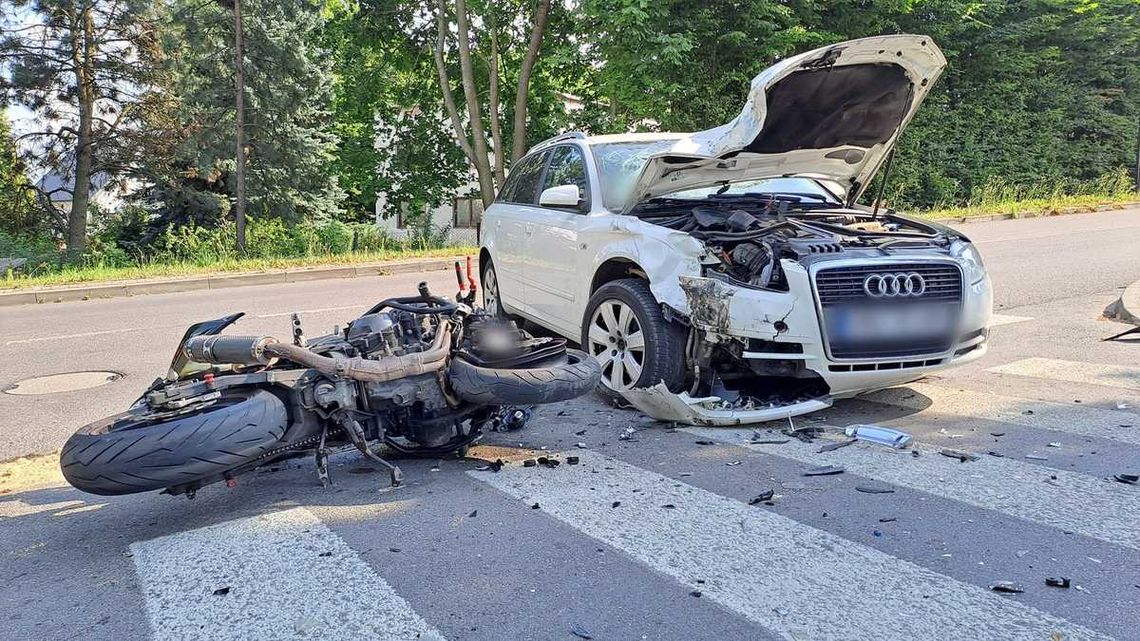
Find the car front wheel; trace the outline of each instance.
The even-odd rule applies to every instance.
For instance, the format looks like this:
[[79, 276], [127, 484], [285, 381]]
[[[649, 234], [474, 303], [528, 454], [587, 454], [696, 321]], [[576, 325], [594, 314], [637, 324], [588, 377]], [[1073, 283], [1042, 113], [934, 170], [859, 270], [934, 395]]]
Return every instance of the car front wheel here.
[[482, 271], [482, 288], [483, 304], [484, 310], [492, 316], [505, 317], [506, 315], [501, 303], [499, 284], [493, 263], [489, 259]]
[[602, 377], [599, 390], [611, 396], [618, 396], [622, 391], [637, 387], [647, 387], [663, 382], [674, 391], [683, 384], [685, 375], [684, 354], [685, 333], [683, 327], [665, 320], [658, 304], [645, 281], [638, 279], [622, 279], [602, 285], [591, 297], [583, 321], [581, 343], [586, 351], [601, 363]]

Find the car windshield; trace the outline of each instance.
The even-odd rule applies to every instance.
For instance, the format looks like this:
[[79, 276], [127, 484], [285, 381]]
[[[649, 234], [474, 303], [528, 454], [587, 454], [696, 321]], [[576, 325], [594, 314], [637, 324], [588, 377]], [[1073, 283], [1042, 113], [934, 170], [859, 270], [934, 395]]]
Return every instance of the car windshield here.
[[679, 138], [671, 138], [647, 141], [637, 141], [594, 144], [590, 146], [598, 168], [604, 205], [608, 209], [616, 211], [622, 208], [632, 190], [633, 184], [650, 156], [669, 150]]
[[667, 195], [671, 198], [702, 199], [717, 193], [730, 195], [747, 194], [779, 194], [801, 196], [807, 199], [815, 199], [823, 202], [838, 203], [840, 199], [816, 180], [804, 177], [781, 177], [738, 182], [728, 186], [716, 185], [680, 191]]

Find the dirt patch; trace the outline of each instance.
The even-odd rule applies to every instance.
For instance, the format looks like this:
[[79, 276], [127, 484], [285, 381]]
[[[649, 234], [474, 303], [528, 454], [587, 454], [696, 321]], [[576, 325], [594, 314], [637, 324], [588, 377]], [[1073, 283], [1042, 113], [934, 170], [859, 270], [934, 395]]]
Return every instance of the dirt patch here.
[[57, 452], [47, 455], [24, 457], [0, 463], [0, 496], [33, 489], [67, 486], [59, 467], [59, 456]]

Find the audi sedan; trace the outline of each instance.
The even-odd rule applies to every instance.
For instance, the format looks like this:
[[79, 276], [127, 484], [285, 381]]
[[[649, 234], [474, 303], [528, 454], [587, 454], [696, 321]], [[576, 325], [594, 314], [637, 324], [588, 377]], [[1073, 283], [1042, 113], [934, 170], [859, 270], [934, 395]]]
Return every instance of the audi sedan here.
[[540, 143], [518, 162], [483, 219], [481, 260], [486, 306], [497, 313], [524, 318], [581, 343], [603, 366], [602, 390], [659, 419], [697, 425], [732, 425], [777, 419], [827, 407], [835, 399], [899, 384], [981, 357], [986, 351], [992, 304], [991, 284], [977, 249], [961, 231], [858, 202], [945, 66], [943, 54], [926, 35], [893, 35], [845, 42], [784, 60], [755, 77], [741, 114], [730, 123], [703, 132], [587, 136], [574, 132]]

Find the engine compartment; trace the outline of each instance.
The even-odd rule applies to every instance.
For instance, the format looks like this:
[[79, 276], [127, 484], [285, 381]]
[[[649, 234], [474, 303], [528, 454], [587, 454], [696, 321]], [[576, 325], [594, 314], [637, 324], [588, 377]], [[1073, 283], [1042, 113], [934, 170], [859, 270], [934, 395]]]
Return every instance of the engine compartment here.
[[702, 242], [708, 253], [702, 258], [707, 276], [717, 277], [742, 286], [787, 291], [787, 284], [779, 261], [789, 259], [805, 264], [842, 256], [881, 256], [900, 249], [945, 253], [953, 239], [938, 227], [900, 216], [890, 211], [878, 214], [822, 201], [813, 195], [751, 194], [715, 194], [703, 199], [681, 198], [656, 198], [641, 203], [630, 213], [648, 222], [686, 233]]

